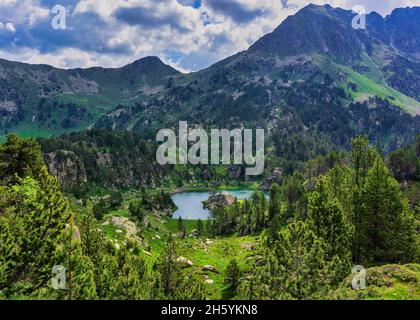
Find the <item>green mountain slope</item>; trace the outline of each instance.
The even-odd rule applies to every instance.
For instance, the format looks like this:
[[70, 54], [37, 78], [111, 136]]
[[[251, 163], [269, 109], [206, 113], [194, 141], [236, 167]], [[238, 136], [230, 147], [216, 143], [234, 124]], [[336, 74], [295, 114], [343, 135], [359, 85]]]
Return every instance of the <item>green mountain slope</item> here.
[[[247, 50], [219, 62], [202, 71], [183, 75], [154, 57], [145, 58], [119, 69], [92, 68], [88, 69], [61, 70], [46, 66], [34, 66], [0, 60], [0, 135], [15, 131], [26, 136], [48, 136], [95, 127], [134, 131], [152, 139], [157, 130], [164, 127], [176, 127], [180, 119], [201, 126], [265, 128], [278, 153], [288, 147], [278, 141], [285, 136], [299, 147], [304, 159], [336, 146], [348, 148], [351, 137], [359, 133], [367, 134], [372, 141], [383, 143], [386, 152], [411, 141], [420, 129], [420, 75], [419, 44], [417, 32], [420, 11], [417, 7], [396, 10], [389, 16], [384, 18], [375, 13], [367, 15], [368, 29], [355, 31], [350, 25], [355, 13], [329, 6], [309, 5], [293, 16], [289, 17], [271, 33], [263, 37]], [[314, 144], [319, 150], [312, 151]]]

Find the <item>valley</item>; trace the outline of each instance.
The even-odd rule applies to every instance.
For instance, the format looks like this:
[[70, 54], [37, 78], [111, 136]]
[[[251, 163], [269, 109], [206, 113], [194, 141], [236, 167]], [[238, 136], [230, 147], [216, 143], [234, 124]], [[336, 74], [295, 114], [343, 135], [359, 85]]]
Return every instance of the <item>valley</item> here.
[[[311, 4], [288, 17], [277, 27], [246, 49], [197, 72], [182, 73], [153, 56], [145, 57], [119, 68], [61, 69], [46, 65], [27, 64], [0, 59], [0, 300], [420, 300], [420, 38], [420, 7], [396, 9], [386, 17], [373, 12], [366, 16], [369, 28], [357, 31], [351, 27], [353, 11]], [[264, 169], [256, 175], [248, 175], [253, 163], [238, 164], [235, 153], [213, 164], [213, 155], [194, 149], [193, 139], [183, 139], [196, 128], [205, 137], [222, 128], [240, 128], [240, 139], [244, 130], [264, 132]], [[61, 266], [68, 281], [64, 289], [53, 288], [51, 280], [55, 266]], [[234, 148], [234, 144], [225, 147], [217, 143], [217, 161]], [[180, 161], [191, 148], [193, 159], [205, 159], [198, 164]], [[364, 276], [366, 288], [354, 288], [354, 278]], [[163, 152], [160, 143], [171, 140], [180, 142]], [[362, 266], [363, 272], [356, 276], [353, 266]], [[248, 149], [258, 154], [259, 150], [251, 144]]]

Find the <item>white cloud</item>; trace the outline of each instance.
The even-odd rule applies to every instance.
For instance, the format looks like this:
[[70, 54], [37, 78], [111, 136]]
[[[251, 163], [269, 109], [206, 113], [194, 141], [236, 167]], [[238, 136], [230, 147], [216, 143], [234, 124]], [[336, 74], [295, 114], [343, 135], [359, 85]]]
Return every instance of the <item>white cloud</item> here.
[[10, 22], [4, 23], [0, 21], [0, 30], [4, 30], [8, 32], [15, 33], [16, 31], [16, 29], [13, 23]]
[[[194, 0], [115, 0], [111, 1], [97, 0], [80, 0], [70, 11], [68, 22], [70, 34], [62, 33], [70, 39], [67, 44], [57, 33], [48, 39], [50, 8], [41, 5], [41, 0], [0, 0], [0, 29], [6, 29], [10, 32], [25, 30], [29, 36], [25, 39], [33, 41], [30, 45], [17, 41], [0, 50], [0, 57], [9, 57], [31, 63], [45, 63], [64, 68], [98, 66], [117, 67], [148, 55], [156, 55], [171, 65], [184, 71], [202, 68], [248, 47], [262, 36], [275, 28], [287, 17], [310, 3], [325, 4], [350, 9], [361, 3], [370, 11], [375, 10], [384, 15], [390, 13], [395, 7], [420, 6], [420, 0], [291, 0], [227, 0], [232, 7], [227, 8], [221, 0], [202, 0], [200, 8], [196, 9], [191, 6]], [[36, 34], [39, 38], [33, 37], [31, 28], [38, 25], [44, 26]], [[249, 15], [244, 19], [235, 14], [234, 7]], [[81, 29], [79, 23], [86, 23], [87, 27]], [[97, 28], [88, 24], [101, 23]]]

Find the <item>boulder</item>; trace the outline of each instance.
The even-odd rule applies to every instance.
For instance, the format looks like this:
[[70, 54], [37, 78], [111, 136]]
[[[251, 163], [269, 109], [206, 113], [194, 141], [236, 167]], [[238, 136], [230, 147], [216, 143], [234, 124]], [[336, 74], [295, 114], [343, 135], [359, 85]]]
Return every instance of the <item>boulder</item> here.
[[138, 231], [138, 229], [135, 223], [131, 221], [127, 218], [125, 217], [113, 216], [111, 219], [111, 223], [115, 226], [119, 228], [124, 229], [126, 232], [128, 237], [134, 237], [137, 235]]
[[224, 192], [218, 192], [220, 193], [211, 194], [208, 200], [204, 202], [204, 207], [210, 210], [214, 210], [216, 207], [223, 206], [228, 206], [233, 204], [234, 202], [234, 198], [230, 193]]
[[193, 266], [193, 262], [184, 257], [181, 256], [177, 258], [177, 262], [183, 266], [186, 267], [191, 267]]
[[219, 272], [214, 266], [210, 265], [204, 265], [202, 269], [202, 271], [205, 271], [219, 274]]

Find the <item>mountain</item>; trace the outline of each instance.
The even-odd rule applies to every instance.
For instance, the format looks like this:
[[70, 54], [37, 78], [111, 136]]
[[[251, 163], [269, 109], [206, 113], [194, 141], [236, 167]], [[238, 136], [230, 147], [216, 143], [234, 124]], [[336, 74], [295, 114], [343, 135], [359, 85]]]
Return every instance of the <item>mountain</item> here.
[[268, 141], [274, 148], [273, 155], [292, 162], [303, 161], [339, 146], [348, 149], [352, 136], [366, 133], [373, 142], [382, 144], [384, 151], [394, 150], [403, 144], [411, 142], [420, 131], [420, 72], [419, 7], [395, 9], [387, 18], [373, 12], [367, 15], [367, 30], [356, 30], [351, 27], [354, 12], [328, 6], [310, 5], [289, 17], [271, 33], [264, 36], [249, 48], [198, 72], [183, 74], [164, 64], [157, 58], [149, 57], [119, 69], [92, 68], [88, 69], [62, 70], [46, 66], [34, 66], [0, 60], [0, 97], [1, 126], [3, 133], [14, 131], [28, 135], [47, 135], [80, 130], [92, 127], [128, 130], [153, 138], [159, 128], [176, 126], [180, 119], [196, 125], [210, 127], [261, 127], [267, 129]]
[[14, 131], [29, 135], [47, 135], [51, 133], [57, 134], [62, 132], [80, 130], [94, 124], [95, 119], [112, 109], [121, 102], [141, 100], [146, 96], [161, 89], [164, 82], [167, 77], [179, 74], [177, 70], [165, 64], [157, 57], [146, 57], [123, 67], [115, 69], [95, 67], [96, 68], [66, 70], [54, 68], [46, 65], [31, 65], [3, 60], [0, 59], [0, 123], [3, 133]]

